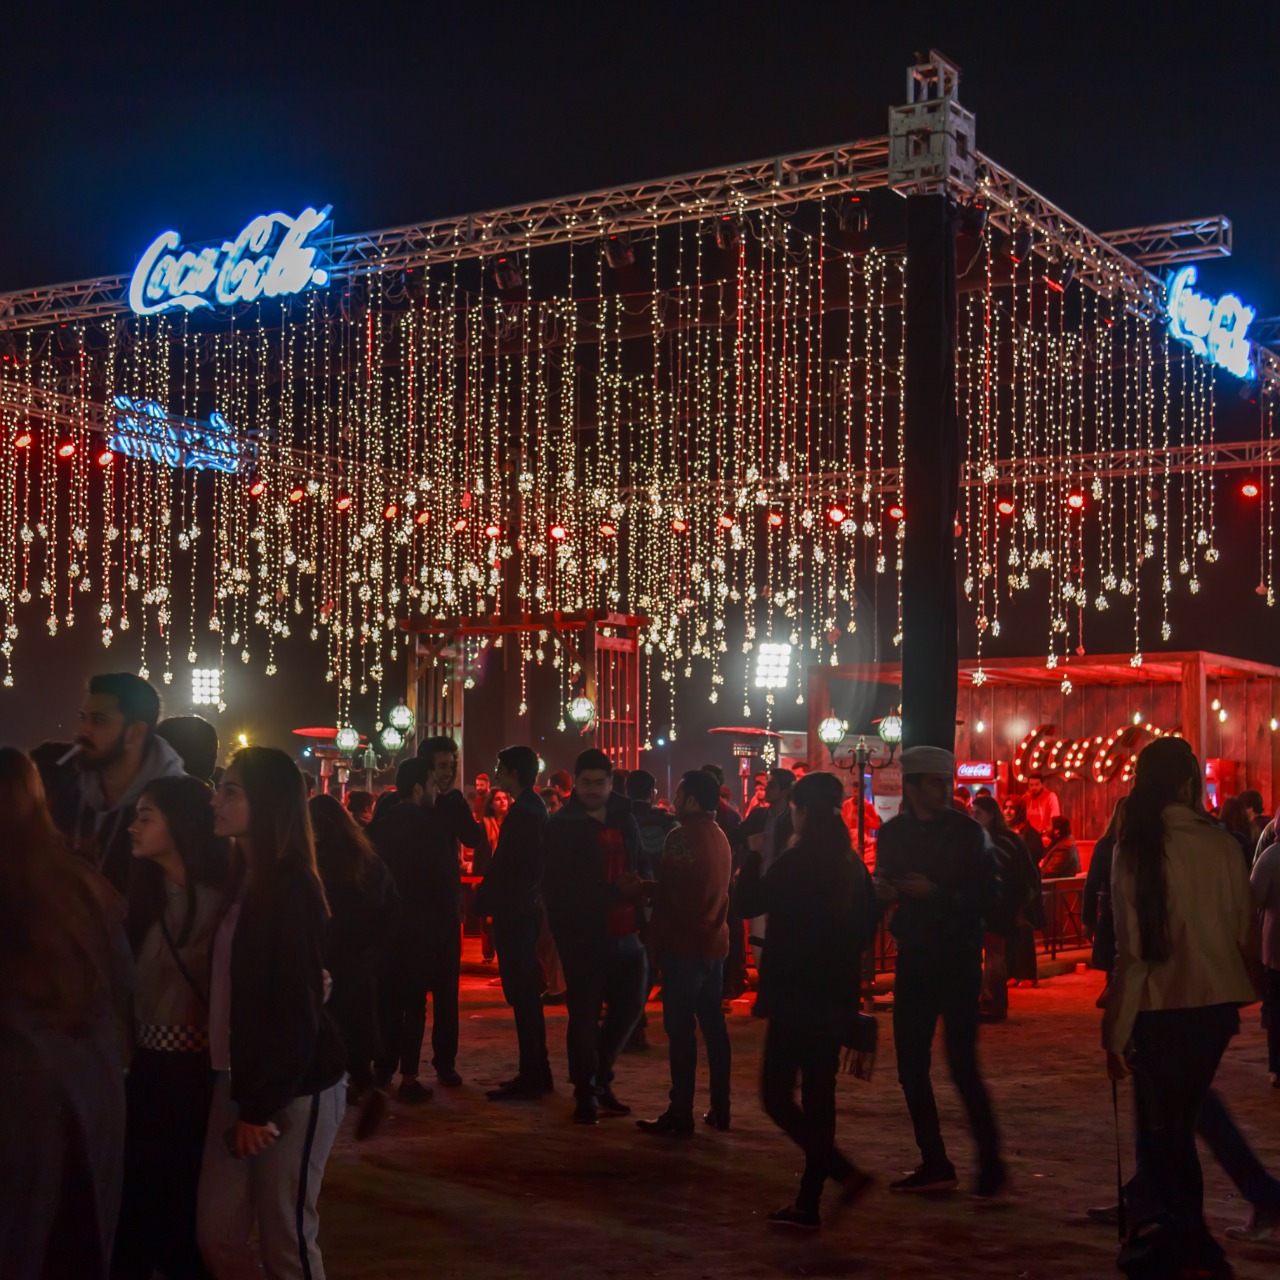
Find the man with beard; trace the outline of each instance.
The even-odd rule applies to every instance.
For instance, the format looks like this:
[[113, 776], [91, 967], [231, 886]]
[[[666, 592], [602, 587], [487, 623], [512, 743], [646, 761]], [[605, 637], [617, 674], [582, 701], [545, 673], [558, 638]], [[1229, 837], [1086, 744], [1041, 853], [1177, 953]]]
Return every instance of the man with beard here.
[[108, 673], [92, 677], [79, 714], [74, 746], [79, 749], [74, 761], [76, 776], [53, 791], [53, 818], [81, 855], [88, 857], [118, 891], [126, 892], [132, 863], [129, 829], [134, 820], [136, 800], [156, 778], [184, 775], [183, 762], [175, 750], [155, 732], [160, 713], [160, 698], [149, 682], [129, 673]]

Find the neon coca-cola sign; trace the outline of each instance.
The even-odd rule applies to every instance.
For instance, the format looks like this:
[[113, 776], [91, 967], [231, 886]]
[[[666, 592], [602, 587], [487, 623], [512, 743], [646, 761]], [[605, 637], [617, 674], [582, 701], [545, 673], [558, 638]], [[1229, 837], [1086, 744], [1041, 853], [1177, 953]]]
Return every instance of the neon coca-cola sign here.
[[1106, 736], [1100, 735], [1073, 740], [1057, 737], [1052, 723], [1038, 726], [1025, 736], [1018, 748], [1014, 763], [1018, 781], [1023, 783], [1031, 776], [1056, 776], [1070, 781], [1089, 772], [1095, 782], [1104, 783], [1119, 774], [1122, 782], [1130, 782], [1140, 749], [1148, 742], [1164, 736], [1181, 737], [1179, 729], [1166, 730], [1149, 723], [1125, 725]]
[[1256, 314], [1254, 309], [1245, 305], [1237, 295], [1229, 293], [1214, 301], [1203, 296], [1192, 287], [1197, 279], [1197, 267], [1188, 265], [1172, 275], [1168, 287], [1169, 332], [1171, 336], [1188, 345], [1196, 354], [1242, 379], [1250, 379], [1254, 374], [1247, 331]]
[[124, 394], [114, 397], [115, 408], [114, 431], [108, 445], [113, 451], [135, 458], [153, 461], [175, 469], [212, 470], [237, 474], [257, 457], [256, 436], [251, 432], [241, 438], [221, 413], [213, 412], [206, 422], [174, 418], [156, 401], [138, 402]]
[[330, 222], [331, 205], [320, 209], [306, 207], [295, 218], [278, 211], [253, 218], [234, 240], [198, 249], [181, 249], [181, 234], [170, 229], [156, 238], [141, 257], [131, 279], [128, 292], [129, 306], [138, 315], [152, 315], [176, 310], [189, 311], [294, 295], [310, 288], [327, 286], [330, 277], [318, 246], [309, 242]]

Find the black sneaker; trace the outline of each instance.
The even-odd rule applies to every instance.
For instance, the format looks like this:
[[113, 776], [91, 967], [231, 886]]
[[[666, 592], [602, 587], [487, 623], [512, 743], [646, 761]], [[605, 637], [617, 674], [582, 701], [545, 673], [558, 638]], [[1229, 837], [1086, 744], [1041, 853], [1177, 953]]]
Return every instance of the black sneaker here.
[[588, 1125], [594, 1125], [598, 1123], [598, 1107], [594, 1096], [579, 1096], [576, 1101], [572, 1119], [575, 1124]]
[[789, 1205], [770, 1215], [768, 1221], [772, 1225], [807, 1231], [816, 1231], [820, 1229], [821, 1221], [817, 1211], [802, 1208], [797, 1205]]
[[981, 1170], [972, 1193], [973, 1199], [990, 1202], [999, 1199], [1007, 1188], [1008, 1176], [1006, 1167], [1002, 1161], [997, 1160]]
[[703, 1115], [704, 1124], [723, 1132], [730, 1130], [730, 1113], [728, 1109], [718, 1110], [713, 1108]]
[[422, 1085], [418, 1079], [414, 1077], [402, 1081], [397, 1091], [397, 1102], [408, 1105], [417, 1105], [425, 1103], [431, 1100], [433, 1096], [433, 1091], [430, 1087]]
[[952, 1191], [959, 1185], [954, 1168], [949, 1163], [932, 1168], [922, 1166], [903, 1178], [889, 1183], [889, 1189], [894, 1192], [917, 1193], [939, 1193]]
[[436, 1076], [439, 1084], [448, 1088], [460, 1087], [463, 1083], [462, 1078], [454, 1067], [436, 1068]]
[[694, 1137], [694, 1124], [692, 1116], [677, 1116], [668, 1111], [651, 1120], [637, 1120], [637, 1127], [643, 1132], [683, 1139], [688, 1139]]
[[632, 1108], [618, 1100], [610, 1087], [606, 1086], [597, 1091], [597, 1097], [599, 1109], [607, 1113], [615, 1115], [630, 1115]]
[[550, 1080], [542, 1081], [527, 1079], [518, 1075], [511, 1080], [504, 1082], [494, 1089], [487, 1091], [486, 1097], [492, 1101], [535, 1101], [552, 1092], [553, 1088]]
[[1114, 1226], [1118, 1225], [1120, 1208], [1118, 1203], [1105, 1206], [1092, 1207], [1085, 1209], [1086, 1217], [1089, 1221], [1103, 1225]]

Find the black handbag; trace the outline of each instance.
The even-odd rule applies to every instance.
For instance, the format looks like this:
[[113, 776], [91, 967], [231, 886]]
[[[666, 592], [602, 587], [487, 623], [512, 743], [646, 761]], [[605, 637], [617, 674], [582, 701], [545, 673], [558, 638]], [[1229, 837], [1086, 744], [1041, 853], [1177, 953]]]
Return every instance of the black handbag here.
[[841, 1044], [844, 1049], [841, 1069], [846, 1073], [867, 1081], [871, 1080], [878, 1048], [878, 1023], [874, 1016], [855, 1010], [845, 1023]]

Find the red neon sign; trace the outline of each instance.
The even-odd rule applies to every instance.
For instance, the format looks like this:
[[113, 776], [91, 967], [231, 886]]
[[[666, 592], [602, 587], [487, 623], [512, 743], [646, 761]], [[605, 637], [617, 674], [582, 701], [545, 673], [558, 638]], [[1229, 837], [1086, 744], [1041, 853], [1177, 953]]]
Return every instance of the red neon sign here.
[[1088, 768], [1095, 782], [1103, 783], [1120, 774], [1120, 780], [1126, 783], [1131, 780], [1138, 755], [1145, 741], [1167, 736], [1180, 737], [1180, 729], [1167, 730], [1147, 723], [1124, 725], [1105, 737], [1101, 735], [1074, 740], [1056, 737], [1052, 723], [1038, 726], [1024, 737], [1015, 756], [1014, 767], [1020, 782], [1031, 776], [1058, 776], [1066, 780], [1077, 778]]

